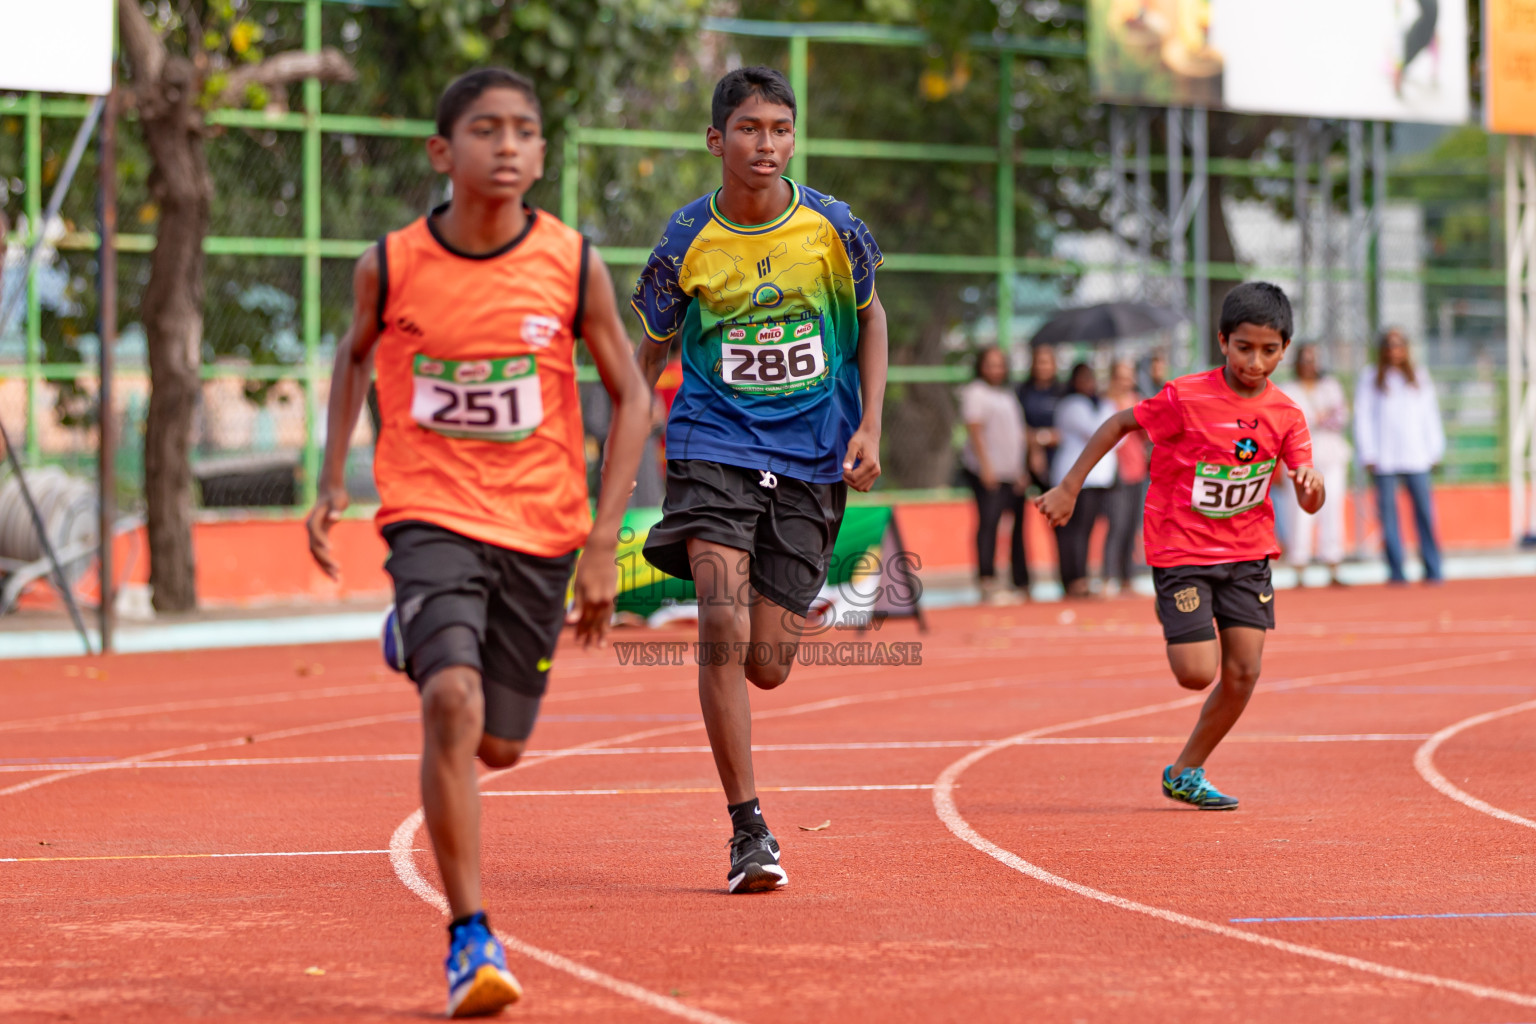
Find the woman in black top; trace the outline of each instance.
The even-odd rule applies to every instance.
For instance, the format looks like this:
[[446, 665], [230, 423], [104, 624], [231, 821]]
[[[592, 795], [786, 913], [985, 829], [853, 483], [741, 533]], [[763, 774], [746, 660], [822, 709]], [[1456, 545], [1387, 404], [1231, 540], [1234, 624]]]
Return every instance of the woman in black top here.
[[1036, 481], [1045, 482], [1049, 477], [1049, 471], [1058, 441], [1055, 429], [1055, 408], [1065, 390], [1057, 379], [1058, 368], [1054, 349], [1047, 346], [1036, 346], [1033, 350], [1030, 376], [1018, 387], [1018, 397], [1023, 409], [1029, 436], [1029, 457], [1031, 474]]

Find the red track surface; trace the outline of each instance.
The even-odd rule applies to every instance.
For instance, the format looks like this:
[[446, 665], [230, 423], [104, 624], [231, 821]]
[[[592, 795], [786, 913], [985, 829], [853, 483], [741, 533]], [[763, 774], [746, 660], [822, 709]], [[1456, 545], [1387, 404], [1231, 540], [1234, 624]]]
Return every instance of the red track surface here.
[[[620, 668], [611, 652], [561, 655], [535, 743], [540, 756], [485, 782], [488, 793], [620, 789], [621, 795], [507, 795], [485, 798], [487, 904], [529, 994], [508, 1020], [699, 1020], [1536, 1021], [1536, 612], [1528, 579], [1419, 589], [1283, 593], [1258, 697], [1210, 766], [1213, 779], [1245, 801], [1236, 814], [1202, 814], [1165, 802], [1156, 783], [1196, 713], [1168, 676], [1148, 601], [1084, 605], [1063, 625], [1063, 606], [937, 613], [918, 668], [800, 668], [784, 689], [755, 696], [763, 806], [784, 846], [792, 887], [756, 898], [723, 896], [727, 827], [687, 668]], [[4, 664], [0, 674], [0, 882], [0, 1018], [6, 1021], [323, 1020], [419, 1019], [441, 1011], [442, 914], [401, 880], [437, 881], [422, 833], [412, 831], [418, 730], [414, 692], [378, 666], [371, 645], [349, 645]], [[1479, 810], [1432, 788], [1413, 761], [1430, 736], [1466, 718], [1533, 702], [1445, 737], [1421, 765]], [[1502, 916], [1232, 923], [1233, 919], [1437, 914]], [[93, 758], [91, 772], [21, 762]], [[867, 639], [916, 639], [904, 621]], [[809, 792], [815, 786], [921, 787]], [[320, 856], [209, 856], [323, 851]]]

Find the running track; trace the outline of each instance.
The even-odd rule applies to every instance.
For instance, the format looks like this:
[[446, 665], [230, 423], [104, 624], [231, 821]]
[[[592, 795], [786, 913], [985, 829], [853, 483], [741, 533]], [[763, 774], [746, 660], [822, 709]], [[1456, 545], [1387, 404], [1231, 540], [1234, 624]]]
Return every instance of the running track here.
[[[1080, 605], [1069, 624], [1060, 605], [936, 613], [919, 668], [800, 668], [784, 689], [754, 696], [763, 806], [783, 845], [792, 887], [766, 897], [723, 896], [727, 825], [697, 714], [691, 668], [620, 668], [611, 652], [562, 652], [532, 758], [484, 781], [487, 902], [529, 996], [507, 1019], [534, 1021], [1458, 1021], [1494, 1024], [1536, 1020], [1536, 607], [1529, 579], [1415, 588], [1283, 593], [1259, 694], [1210, 771], [1245, 803], [1236, 814], [1201, 814], [1164, 801], [1156, 780], [1193, 720], [1195, 702], [1168, 679], [1148, 601]], [[2, 664], [0, 684], [0, 1019], [7, 1021], [402, 1020], [440, 1013], [443, 934], [434, 867], [416, 823], [416, 699], [406, 683], [377, 667], [371, 645], [354, 644]], [[869, 639], [916, 639], [912, 624], [898, 621]]]

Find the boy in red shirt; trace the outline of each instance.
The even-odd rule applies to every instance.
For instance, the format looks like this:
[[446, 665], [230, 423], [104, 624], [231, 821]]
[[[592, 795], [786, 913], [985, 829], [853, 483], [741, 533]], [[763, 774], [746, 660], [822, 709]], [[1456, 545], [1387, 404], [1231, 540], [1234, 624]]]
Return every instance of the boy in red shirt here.
[[1239, 799], [1219, 792], [1205, 777], [1203, 764], [1238, 719], [1251, 696], [1259, 674], [1266, 631], [1275, 624], [1269, 559], [1279, 554], [1269, 489], [1281, 461], [1295, 483], [1300, 507], [1312, 514], [1326, 499], [1321, 476], [1313, 469], [1310, 435], [1302, 412], [1270, 380], [1292, 338], [1293, 315], [1286, 295], [1274, 284], [1250, 281], [1233, 289], [1223, 302], [1218, 340], [1226, 362], [1222, 367], [1170, 381], [1159, 394], [1117, 414], [1101, 425], [1061, 484], [1037, 499], [1037, 506], [1054, 526], [1068, 521], [1087, 473], [1127, 434], [1144, 428], [1154, 444], [1144, 518], [1145, 553], [1153, 574], [1170, 667], [1181, 686], [1201, 691], [1221, 674], [1182, 753], [1163, 773], [1163, 794], [1202, 809], [1236, 809]]

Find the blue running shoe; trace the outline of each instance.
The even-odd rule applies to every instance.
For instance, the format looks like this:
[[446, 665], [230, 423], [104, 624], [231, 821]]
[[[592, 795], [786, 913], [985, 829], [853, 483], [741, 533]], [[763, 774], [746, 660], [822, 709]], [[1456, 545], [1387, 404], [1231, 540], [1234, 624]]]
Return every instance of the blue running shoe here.
[[1162, 779], [1163, 794], [1171, 799], [1189, 804], [1203, 810], [1235, 810], [1239, 804], [1238, 798], [1221, 793], [1206, 779], [1203, 767], [1184, 769], [1177, 778], [1170, 775], [1171, 765], [1164, 768]]
[[404, 643], [395, 606], [393, 604], [388, 607], [383, 625], [381, 640], [381, 650], [384, 661], [394, 671], [404, 673], [407, 669], [404, 651]]
[[451, 929], [450, 952], [445, 964], [449, 989], [447, 1016], [457, 1018], [493, 1014], [521, 998], [521, 986], [507, 968], [504, 951], [500, 943], [488, 928], [484, 913], [480, 911], [459, 927]]

